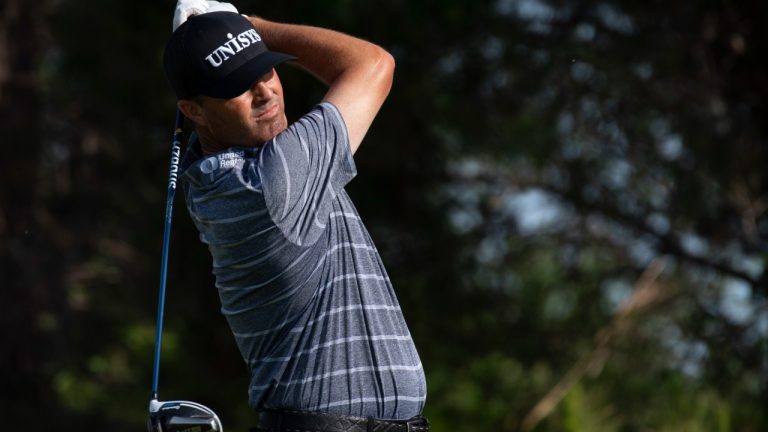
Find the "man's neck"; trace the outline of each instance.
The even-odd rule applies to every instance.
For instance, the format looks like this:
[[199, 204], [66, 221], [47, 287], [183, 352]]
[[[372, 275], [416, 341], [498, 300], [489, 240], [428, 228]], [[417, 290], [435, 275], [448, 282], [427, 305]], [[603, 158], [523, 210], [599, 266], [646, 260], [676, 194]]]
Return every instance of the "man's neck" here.
[[195, 127], [196, 131], [201, 147], [202, 152], [206, 156], [219, 152], [224, 149], [221, 145], [211, 138], [208, 132], [205, 128]]
[[217, 147], [213, 147], [208, 144], [202, 139], [200, 139], [201, 147], [203, 154], [206, 156], [219, 152], [221, 149]]
[[210, 131], [206, 128], [199, 126], [195, 128], [202, 151], [205, 156], [220, 152], [232, 147], [258, 147], [264, 143], [257, 144], [255, 145], [239, 143], [223, 143], [217, 140], [212, 137]]

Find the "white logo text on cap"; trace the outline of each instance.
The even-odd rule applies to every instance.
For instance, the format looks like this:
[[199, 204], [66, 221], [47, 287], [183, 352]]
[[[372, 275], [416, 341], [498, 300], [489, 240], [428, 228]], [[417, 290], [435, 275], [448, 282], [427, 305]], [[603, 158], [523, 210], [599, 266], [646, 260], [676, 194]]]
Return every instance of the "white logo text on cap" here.
[[245, 48], [262, 40], [259, 34], [253, 29], [251, 29], [239, 34], [235, 37], [230, 33], [226, 34], [229, 40], [214, 50], [205, 58], [212, 67], [217, 68], [222, 65], [224, 61], [228, 60], [232, 56], [241, 51]]

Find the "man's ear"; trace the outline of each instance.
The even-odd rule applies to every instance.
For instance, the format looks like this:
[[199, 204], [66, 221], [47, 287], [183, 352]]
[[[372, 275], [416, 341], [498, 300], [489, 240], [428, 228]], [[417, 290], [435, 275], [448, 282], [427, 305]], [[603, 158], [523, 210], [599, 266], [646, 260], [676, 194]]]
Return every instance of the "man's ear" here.
[[196, 124], [202, 126], [207, 125], [207, 120], [204, 113], [203, 107], [196, 101], [191, 99], [189, 100], [180, 100], [176, 103], [178, 107], [184, 115], [184, 116], [192, 121]]

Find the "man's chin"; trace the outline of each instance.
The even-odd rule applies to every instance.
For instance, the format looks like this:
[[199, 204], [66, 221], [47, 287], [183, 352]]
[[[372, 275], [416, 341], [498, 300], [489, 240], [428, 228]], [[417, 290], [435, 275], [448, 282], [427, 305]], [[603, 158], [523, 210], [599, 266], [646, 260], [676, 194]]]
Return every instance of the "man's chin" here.
[[287, 129], [287, 121], [285, 115], [281, 115], [266, 124], [262, 129], [262, 133], [257, 133], [255, 141], [262, 143], [266, 142], [270, 140], [279, 134]]

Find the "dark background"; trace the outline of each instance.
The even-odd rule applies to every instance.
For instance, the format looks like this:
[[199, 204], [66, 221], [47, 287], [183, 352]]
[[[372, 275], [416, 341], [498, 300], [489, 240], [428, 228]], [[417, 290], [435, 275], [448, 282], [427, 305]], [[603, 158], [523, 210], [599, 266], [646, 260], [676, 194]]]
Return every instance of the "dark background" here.
[[[768, 303], [767, 299], [768, 183], [766, 178], [768, 2], [761, 1], [459, 0], [325, 1], [235, 2], [239, 10], [275, 20], [326, 26], [374, 41], [392, 52], [398, 63], [393, 91], [356, 157], [359, 175], [348, 188], [383, 256], [424, 363], [429, 385], [427, 411], [436, 431], [759, 431], [768, 429]], [[174, 99], [162, 73], [161, 52], [171, 29], [173, 1], [55, 0], [4, 0], [0, 6], [0, 381], [3, 426], [9, 430], [143, 430], [150, 386], [162, 232]], [[246, 403], [248, 374], [219, 310], [207, 250], [198, 240], [179, 195], [173, 225], [160, 390], [161, 399], [191, 399], [214, 407], [229, 430], [246, 430], [254, 421]], [[319, 101], [324, 89], [306, 74], [281, 66], [291, 120]]]

